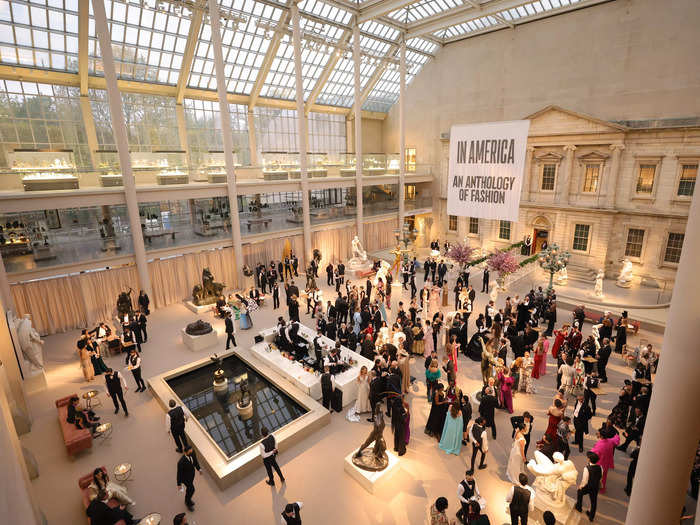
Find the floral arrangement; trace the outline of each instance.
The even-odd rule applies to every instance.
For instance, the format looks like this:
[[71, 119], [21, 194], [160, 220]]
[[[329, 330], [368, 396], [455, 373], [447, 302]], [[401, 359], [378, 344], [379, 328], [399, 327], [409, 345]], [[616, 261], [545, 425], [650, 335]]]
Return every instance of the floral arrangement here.
[[448, 257], [456, 263], [462, 268], [466, 267], [470, 262], [473, 255], [476, 249], [471, 247], [467, 244], [455, 243], [450, 248], [447, 254]]
[[490, 269], [497, 272], [501, 278], [503, 278], [508, 275], [517, 271], [520, 267], [517, 259], [511, 251], [503, 251], [497, 250], [489, 256], [486, 262]]

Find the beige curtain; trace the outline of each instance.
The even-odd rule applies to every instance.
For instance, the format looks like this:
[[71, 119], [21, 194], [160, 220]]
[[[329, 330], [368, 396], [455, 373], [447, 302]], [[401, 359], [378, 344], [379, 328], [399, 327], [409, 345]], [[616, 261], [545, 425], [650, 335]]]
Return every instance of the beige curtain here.
[[305, 260], [303, 235], [297, 234], [298, 235], [284, 236], [255, 243], [243, 244], [243, 256], [245, 264], [252, 269], [259, 263], [265, 263], [268, 267], [271, 261], [278, 261], [282, 258], [284, 250], [285, 242], [289, 240], [292, 250], [297, 256], [299, 260], [299, 269], [305, 268]]
[[312, 247], [320, 250], [322, 257], [321, 265], [326, 265], [329, 261], [335, 264], [342, 260], [345, 262], [351, 257], [351, 245], [353, 237], [356, 235], [356, 226], [354, 226], [330, 230], [317, 231], [312, 233]]
[[61, 332], [71, 329], [87, 326], [87, 318], [79, 276], [66, 276], [58, 278], [33, 281], [15, 284], [11, 287], [19, 318], [26, 314], [31, 314], [34, 328], [41, 334], [46, 335]]
[[223, 283], [226, 288], [237, 288], [236, 270], [233, 251], [231, 247], [220, 249], [209, 250], [201, 252], [185, 254], [165, 259], [155, 260], [149, 263], [149, 272], [153, 294], [151, 298], [153, 307], [159, 308], [191, 298], [192, 288], [197, 284], [201, 284], [201, 276], [204, 268], [208, 268], [214, 277], [215, 281]]
[[[79, 282], [85, 307], [87, 325], [91, 326], [101, 321], [106, 321], [113, 325], [113, 318], [116, 311], [116, 303], [119, 292], [133, 290], [131, 294], [132, 303], [136, 306], [139, 293], [137, 269], [134, 265], [120, 268], [82, 273], [76, 276]], [[76, 325], [67, 328], [78, 328], [85, 325]]]
[[389, 219], [389, 220], [367, 223], [364, 225], [365, 245], [365, 250], [369, 253], [388, 248], [393, 247], [396, 243], [394, 231], [397, 227], [397, 223], [396, 219]]

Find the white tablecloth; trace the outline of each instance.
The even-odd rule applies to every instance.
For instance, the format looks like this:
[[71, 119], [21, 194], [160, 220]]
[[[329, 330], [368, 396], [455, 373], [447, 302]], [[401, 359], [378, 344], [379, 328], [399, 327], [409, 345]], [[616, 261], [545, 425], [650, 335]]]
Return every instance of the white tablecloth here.
[[[276, 334], [276, 328], [270, 328], [259, 332], [265, 341], [256, 344], [251, 347], [253, 355], [316, 400], [322, 399], [321, 392], [320, 377], [311, 372], [305, 371], [300, 363], [283, 357], [278, 350], [267, 351], [267, 344], [273, 342]], [[344, 372], [335, 375], [335, 384], [343, 393], [343, 404], [346, 405], [355, 400], [357, 396], [357, 377], [362, 366], [367, 366], [368, 370], [372, 368], [373, 362], [352, 351], [346, 347], [341, 346], [341, 358], [352, 358], [356, 364]], [[316, 335], [315, 331], [303, 325], [300, 325], [299, 335], [311, 343]], [[322, 335], [321, 344], [331, 348], [335, 346], [335, 342]]]

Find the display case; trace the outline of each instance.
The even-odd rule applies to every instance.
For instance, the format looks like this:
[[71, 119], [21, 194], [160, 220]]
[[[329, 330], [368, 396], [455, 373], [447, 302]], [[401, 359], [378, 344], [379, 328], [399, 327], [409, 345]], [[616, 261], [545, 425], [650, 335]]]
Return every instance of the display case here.
[[123, 182], [119, 160], [118, 153], [116, 150], [97, 150], [95, 153], [95, 157], [98, 169], [100, 173], [99, 177], [101, 186], [108, 187], [122, 186]]
[[[208, 183], [225, 183], [227, 180], [227, 175], [225, 165], [225, 155], [223, 151], [210, 151], [204, 158], [204, 163], [200, 168], [200, 172], [205, 172]], [[234, 151], [233, 156], [234, 168], [242, 166], [238, 161], [237, 153]]]
[[363, 176], [370, 176], [385, 175], [387, 172], [387, 156], [383, 153], [370, 153], [366, 154], [363, 154]]
[[396, 175], [400, 173], [400, 154], [395, 153], [385, 155], [387, 159], [386, 164], [386, 174]]
[[17, 149], [8, 154], [8, 163], [12, 171], [21, 175], [22, 185], [25, 191], [67, 190], [79, 188], [79, 179], [76, 173], [76, 168], [72, 150], [25, 150]]
[[[185, 151], [159, 151], [155, 152], [131, 152], [130, 157], [132, 169], [137, 184], [147, 184], [154, 181], [159, 185], [180, 184], [187, 184], [189, 180], [187, 169], [187, 157]], [[123, 180], [117, 150], [99, 150], [95, 152], [100, 173], [100, 182], [103, 187], [123, 186]]]
[[340, 153], [340, 158], [342, 165], [339, 170], [340, 176], [343, 177], [355, 177], [356, 173], [356, 155], [353, 153]]
[[290, 176], [289, 171], [299, 172], [299, 157], [298, 153], [279, 152], [262, 152], [263, 174], [264, 180], [272, 181], [277, 180], [287, 180]]
[[53, 251], [49, 238], [49, 230], [46, 220], [39, 220], [38, 217], [45, 217], [44, 212], [30, 212], [26, 217], [15, 220], [6, 221], [4, 224], [0, 224], [0, 253], [5, 257], [32, 254], [35, 261], [54, 259], [56, 256]]

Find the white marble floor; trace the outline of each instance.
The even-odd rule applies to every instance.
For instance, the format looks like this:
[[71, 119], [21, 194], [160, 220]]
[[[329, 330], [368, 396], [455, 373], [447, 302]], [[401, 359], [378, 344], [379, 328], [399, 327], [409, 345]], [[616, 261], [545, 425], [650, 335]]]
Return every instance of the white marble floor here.
[[[466, 450], [459, 456], [449, 456], [439, 450], [435, 441], [422, 433], [429, 409], [425, 396], [423, 359], [412, 361], [412, 373], [417, 379], [409, 399], [411, 407], [411, 442], [390, 482], [371, 496], [343, 471], [343, 458], [368, 435], [368, 422], [349, 423], [342, 414], [333, 414], [331, 424], [280, 455], [279, 460], [288, 482], [273, 488], [264, 484], [264, 468], [223, 492], [205, 474], [196, 480], [196, 511], [189, 517], [199, 525], [219, 523], [277, 523], [282, 508], [287, 501], [304, 501], [304, 524], [364, 524], [389, 525], [425, 523], [427, 506], [439, 496], [449, 497], [451, 515], [457, 510], [456, 486], [463, 476], [468, 458]], [[124, 460], [134, 464], [134, 478], [126, 484], [137, 504], [132, 511], [137, 517], [156, 510], [164, 516], [164, 523], [169, 523], [173, 515], [186, 510], [181, 496], [176, 490], [175, 471], [178, 458], [171, 438], [165, 433], [163, 412], [148, 392], [134, 394], [133, 379], [126, 375], [130, 389], [126, 397], [132, 416], [114, 415], [109, 398], [101, 393], [102, 407], [97, 410], [104, 420], [115, 423], [111, 440], [95, 443], [93, 449], [72, 460], [66, 454], [56, 418], [54, 400], [74, 392], [80, 393], [96, 386], [104, 392], [103, 380], [87, 384], [82, 377], [74, 350], [78, 331], [47, 337], [45, 348], [49, 388], [29, 398], [35, 423], [32, 432], [22, 437], [22, 444], [36, 454], [41, 476], [32, 483], [41, 507], [51, 524], [76, 524], [85, 522], [77, 479], [102, 464], [110, 469]], [[144, 346], [143, 369], [145, 378], [202, 357], [189, 351], [179, 339], [180, 328], [197, 317], [180, 304], [153, 312], [149, 319], [149, 342]], [[487, 469], [476, 474], [479, 486], [488, 503], [488, 514], [493, 524], [509, 523], [503, 497], [510, 486], [505, 477], [505, 467], [511, 443], [508, 413], [497, 411], [498, 440], [492, 445]], [[623, 490], [629, 458], [616, 452], [616, 469], [609, 474], [607, 494], [600, 497], [597, 523], [624, 523], [627, 501]], [[514, 402], [517, 414], [529, 409], [535, 416], [533, 435], [539, 439], [546, 426], [545, 412], [552, 398], [556, 367], [550, 357], [547, 376], [537, 382], [537, 395], [517, 395]], [[598, 427], [617, 400], [616, 388], [631, 372], [616, 355], [611, 359], [608, 386], [612, 393], [600, 397], [598, 413], [591, 426]], [[254, 329], [237, 333], [239, 346], [250, 346], [257, 330], [273, 325], [277, 315], [286, 315], [286, 310], [274, 310], [268, 305], [254, 315]], [[478, 363], [460, 357], [458, 383], [466, 393], [478, 390], [481, 381]], [[219, 348], [224, 349], [223, 321], [205, 315], [219, 333]], [[123, 368], [123, 358], [117, 357], [106, 359], [113, 368]], [[478, 294], [475, 312], [484, 309], [486, 294]], [[576, 452], [571, 456], [579, 469], [585, 464], [584, 457]], [[642, 333], [647, 339], [660, 344], [660, 336]], [[569, 312], [559, 311], [559, 320], [569, 320]], [[592, 447], [594, 436], [587, 436], [586, 445]], [[302, 322], [313, 324], [302, 311]], [[389, 428], [384, 435], [391, 442]]]

